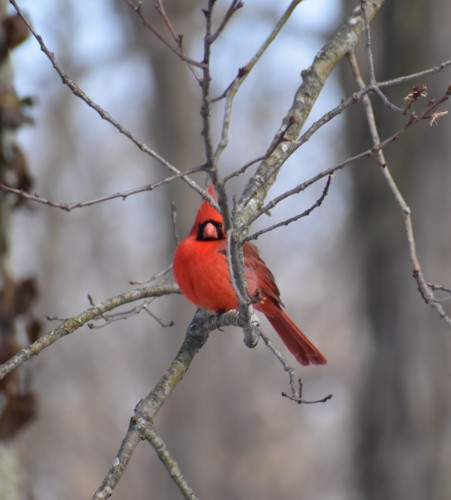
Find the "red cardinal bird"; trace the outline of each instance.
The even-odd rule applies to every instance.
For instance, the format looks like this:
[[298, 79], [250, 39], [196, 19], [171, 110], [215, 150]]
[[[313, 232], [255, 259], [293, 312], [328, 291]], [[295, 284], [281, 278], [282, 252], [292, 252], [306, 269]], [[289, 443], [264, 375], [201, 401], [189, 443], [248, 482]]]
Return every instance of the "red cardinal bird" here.
[[[182, 293], [198, 307], [218, 312], [222, 312], [238, 308], [238, 301], [231, 282], [226, 257], [226, 240], [222, 215], [205, 200], [200, 207], [189, 235], [177, 248], [174, 256], [173, 269], [176, 280]], [[260, 257], [258, 250], [254, 245], [247, 242], [243, 245], [245, 275], [250, 296], [255, 300], [253, 307], [264, 314], [277, 332], [287, 347], [301, 365], [319, 365], [327, 363], [326, 359], [283, 310], [279, 290], [275, 282], [274, 276]], [[216, 200], [214, 188], [210, 185], [209, 194]]]

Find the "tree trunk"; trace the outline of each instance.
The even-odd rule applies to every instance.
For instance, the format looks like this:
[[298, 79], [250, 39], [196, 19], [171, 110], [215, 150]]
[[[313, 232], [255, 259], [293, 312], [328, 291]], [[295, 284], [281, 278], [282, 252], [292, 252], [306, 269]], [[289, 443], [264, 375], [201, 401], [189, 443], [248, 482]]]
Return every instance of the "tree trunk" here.
[[[450, 497], [451, 485], [448, 478], [451, 449], [444, 438], [451, 430], [450, 417], [449, 372], [450, 333], [446, 326], [422, 300], [412, 277], [412, 270], [402, 216], [375, 162], [368, 161], [353, 169], [353, 208], [352, 227], [364, 297], [363, 307], [369, 319], [373, 347], [368, 362], [359, 402], [356, 461], [363, 497], [370, 499], [445, 499]], [[386, 157], [396, 181], [412, 210], [417, 246], [426, 277], [429, 281], [450, 283], [449, 256], [451, 252], [450, 224], [443, 219], [450, 212], [451, 158], [449, 120], [442, 120], [437, 127], [431, 127], [425, 122], [403, 136], [403, 140], [386, 150]], [[449, 57], [447, 50], [451, 43], [450, 30], [444, 23], [450, 12], [448, 3], [443, 1], [430, 3], [402, 1], [387, 2], [372, 26], [373, 49], [376, 57], [376, 79], [381, 81], [430, 67]], [[399, 106], [405, 106], [404, 98], [415, 83], [428, 83], [428, 99], [444, 94], [448, 84], [444, 76], [436, 76], [406, 84], [388, 92], [388, 97]], [[352, 116], [348, 124], [349, 144], [351, 152], [369, 147], [368, 128], [361, 117]], [[377, 120], [382, 139], [391, 134], [407, 119], [387, 110], [373, 97], [378, 109]]]
[[[30, 341], [40, 328], [31, 314], [31, 307], [37, 292], [36, 286], [33, 278], [16, 277], [11, 267], [11, 245], [14, 213], [21, 205], [3, 192], [0, 198], [0, 362], [4, 362], [19, 350], [27, 334]], [[27, 30], [22, 21], [15, 16], [8, 16], [8, 1], [0, 0], [0, 182], [9, 184], [20, 189], [29, 190], [32, 183], [24, 156], [16, 143], [16, 130], [30, 119], [23, 113], [23, 106], [14, 89], [12, 68], [9, 59], [9, 52], [27, 37]], [[22, 367], [9, 374], [0, 384], [0, 500], [16, 500], [24, 497], [23, 467], [18, 439], [24, 428], [35, 415], [35, 398], [30, 388], [31, 378], [27, 367]]]

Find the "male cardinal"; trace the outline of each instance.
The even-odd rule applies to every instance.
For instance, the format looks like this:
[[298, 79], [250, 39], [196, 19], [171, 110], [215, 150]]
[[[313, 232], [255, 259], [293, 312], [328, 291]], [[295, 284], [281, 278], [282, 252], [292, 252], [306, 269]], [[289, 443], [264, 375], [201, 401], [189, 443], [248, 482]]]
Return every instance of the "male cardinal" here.
[[[226, 239], [222, 215], [210, 205], [209, 201], [204, 201], [199, 208], [194, 224], [187, 238], [180, 243], [175, 252], [173, 264], [174, 275], [181, 291], [192, 303], [201, 308], [210, 310], [218, 313], [238, 308], [238, 301], [231, 282], [226, 257]], [[258, 249], [247, 241], [243, 246], [244, 262], [244, 270], [249, 293], [253, 301], [253, 307], [264, 314], [277, 332], [289, 350], [301, 365], [319, 365], [327, 363], [326, 359], [283, 310], [279, 291], [272, 273], [260, 257]], [[216, 200], [214, 188], [210, 185], [209, 194]]]

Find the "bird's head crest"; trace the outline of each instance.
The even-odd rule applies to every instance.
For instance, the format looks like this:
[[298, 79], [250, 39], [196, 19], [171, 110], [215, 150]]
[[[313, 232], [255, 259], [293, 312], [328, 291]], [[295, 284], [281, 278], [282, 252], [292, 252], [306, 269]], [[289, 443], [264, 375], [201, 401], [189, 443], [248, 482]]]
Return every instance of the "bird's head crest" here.
[[[223, 222], [223, 218], [221, 214], [206, 200], [204, 200], [201, 205], [197, 213], [194, 224], [193, 229], [204, 222], [210, 220], [218, 222], [222, 224]], [[217, 199], [213, 184], [208, 187], [208, 192], [212, 198], [216, 201]]]

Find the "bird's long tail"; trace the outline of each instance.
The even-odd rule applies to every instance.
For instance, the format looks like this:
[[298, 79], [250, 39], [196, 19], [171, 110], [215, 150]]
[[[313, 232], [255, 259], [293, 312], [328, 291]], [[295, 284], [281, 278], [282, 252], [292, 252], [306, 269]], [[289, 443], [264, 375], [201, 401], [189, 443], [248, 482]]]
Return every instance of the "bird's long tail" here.
[[289, 350], [300, 364], [305, 365], [319, 365], [326, 364], [327, 360], [315, 346], [303, 333], [286, 313], [281, 309], [277, 307], [272, 315], [267, 315], [267, 318], [273, 327], [277, 332]]

